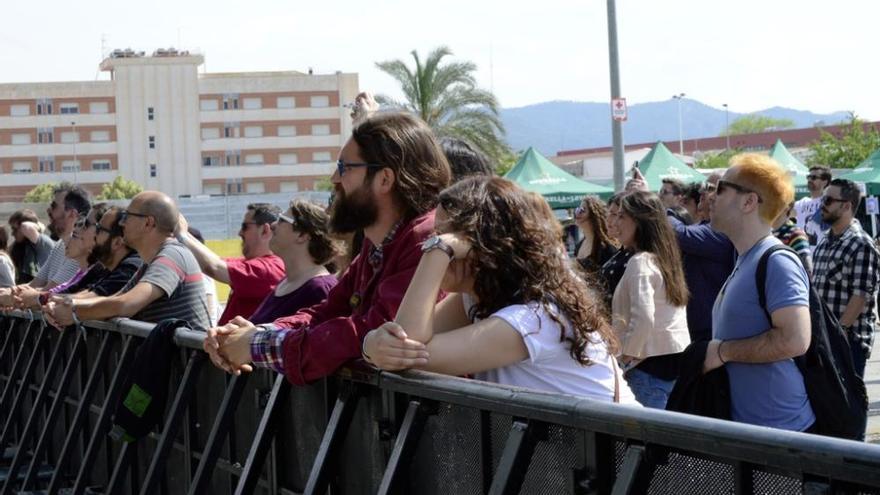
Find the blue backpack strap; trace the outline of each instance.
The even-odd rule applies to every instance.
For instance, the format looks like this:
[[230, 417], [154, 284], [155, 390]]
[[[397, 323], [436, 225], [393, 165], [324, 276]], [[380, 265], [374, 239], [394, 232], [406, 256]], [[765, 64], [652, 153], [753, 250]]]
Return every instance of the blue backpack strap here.
[[756, 270], [756, 283], [759, 305], [764, 311], [769, 321], [771, 318], [766, 306], [766, 296], [765, 292], [767, 272], [767, 267], [770, 256], [777, 251], [788, 251], [794, 254], [800, 263], [800, 259], [795, 251], [787, 246], [783, 245], [774, 245], [764, 252], [758, 262]]

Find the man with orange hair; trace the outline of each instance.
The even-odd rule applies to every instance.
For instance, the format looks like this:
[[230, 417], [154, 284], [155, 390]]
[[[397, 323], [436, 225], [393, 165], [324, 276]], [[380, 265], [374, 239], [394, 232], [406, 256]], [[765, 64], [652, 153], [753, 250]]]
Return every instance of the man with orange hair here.
[[805, 353], [809, 347], [811, 331], [808, 276], [797, 255], [789, 251], [773, 252], [767, 261], [764, 307], [760, 305], [755, 281], [758, 262], [767, 250], [782, 243], [771, 234], [771, 223], [793, 199], [793, 186], [784, 169], [766, 155], [740, 154], [731, 159], [731, 166], [718, 183], [710, 211], [712, 227], [728, 236], [739, 256], [735, 268], [719, 293], [712, 312], [713, 338], [708, 347], [704, 364], [705, 371], [725, 366], [729, 377], [732, 420], [796, 431], [810, 431], [815, 422], [815, 416], [807, 395], [803, 377], [793, 359]]

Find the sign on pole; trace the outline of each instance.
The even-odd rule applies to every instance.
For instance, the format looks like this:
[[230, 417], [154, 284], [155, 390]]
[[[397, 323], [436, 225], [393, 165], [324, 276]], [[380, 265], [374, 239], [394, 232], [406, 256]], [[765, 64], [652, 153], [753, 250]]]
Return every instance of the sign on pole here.
[[623, 122], [627, 120], [627, 111], [626, 98], [613, 98], [611, 102], [612, 114], [612, 118], [616, 121]]
[[880, 214], [880, 208], [878, 204], [878, 198], [873, 196], [866, 198], [866, 213], [869, 215], [875, 215]]

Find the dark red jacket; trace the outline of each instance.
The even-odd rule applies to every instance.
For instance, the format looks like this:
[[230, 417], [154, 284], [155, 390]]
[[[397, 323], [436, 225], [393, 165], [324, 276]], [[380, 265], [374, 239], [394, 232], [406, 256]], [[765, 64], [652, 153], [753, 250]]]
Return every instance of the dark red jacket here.
[[283, 342], [283, 355], [284, 373], [291, 383], [301, 385], [329, 375], [346, 362], [360, 356], [362, 340], [368, 331], [377, 328], [387, 321], [393, 321], [422, 255], [421, 243], [433, 234], [434, 214], [433, 210], [399, 227], [395, 237], [383, 249], [383, 262], [376, 274], [367, 260], [372, 244], [367, 238], [361, 251], [324, 302], [273, 322], [277, 330], [295, 329], [288, 333]]

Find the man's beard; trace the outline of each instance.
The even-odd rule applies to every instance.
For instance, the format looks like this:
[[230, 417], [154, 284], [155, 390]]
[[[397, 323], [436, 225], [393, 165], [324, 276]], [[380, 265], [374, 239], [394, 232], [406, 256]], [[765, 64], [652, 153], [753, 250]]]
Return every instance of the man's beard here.
[[821, 215], [822, 221], [829, 225], [834, 223], [840, 219], [840, 215], [824, 211], [826, 210], [821, 210]]
[[112, 239], [109, 239], [102, 244], [96, 244], [92, 250], [88, 257], [88, 261], [89, 265], [99, 262], [106, 267], [112, 259], [112, 251], [111, 245]]
[[335, 196], [331, 208], [329, 223], [331, 231], [335, 233], [349, 233], [361, 230], [374, 224], [378, 216], [378, 210], [373, 193], [367, 185], [363, 184], [348, 196], [341, 187], [337, 187]]

